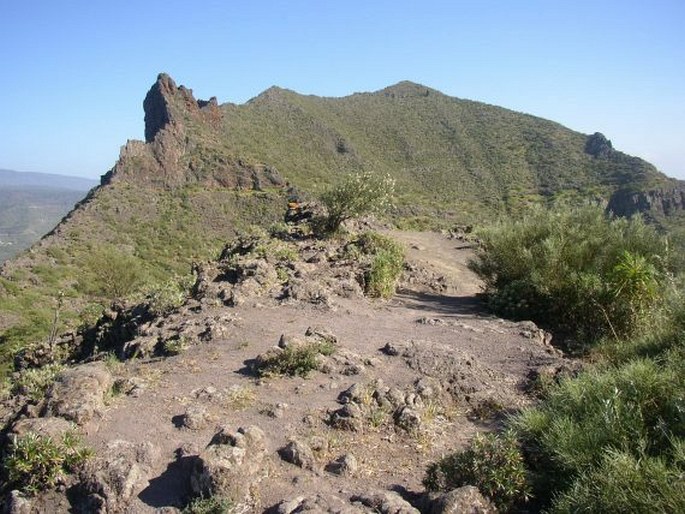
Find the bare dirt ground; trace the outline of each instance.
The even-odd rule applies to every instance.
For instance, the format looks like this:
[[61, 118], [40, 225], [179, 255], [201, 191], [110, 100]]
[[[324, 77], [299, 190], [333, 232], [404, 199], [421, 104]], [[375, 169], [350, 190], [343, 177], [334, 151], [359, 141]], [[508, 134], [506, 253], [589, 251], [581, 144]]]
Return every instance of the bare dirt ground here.
[[[406, 246], [408, 263], [441, 279], [442, 293], [409, 278], [391, 301], [338, 298], [331, 309], [311, 305], [265, 305], [249, 302], [235, 307], [213, 306], [186, 320], [189, 324], [212, 318], [221, 329], [218, 337], [193, 345], [177, 356], [162, 359], [134, 360], [118, 366], [114, 373], [121, 377], [136, 377], [143, 382], [137, 394], [113, 396], [102, 418], [88, 424], [86, 440], [99, 454], [110, 441], [119, 439], [136, 443], [151, 442], [158, 450], [148, 485], [135, 496], [130, 512], [154, 512], [159, 508], [185, 505], [189, 495], [190, 458], [203, 450], [219, 428], [260, 427], [265, 433], [268, 452], [260, 477], [250, 489], [250, 511], [261, 512], [287, 499], [319, 493], [347, 497], [377, 491], [398, 490], [407, 496], [423, 490], [421, 483], [427, 465], [444, 455], [463, 446], [477, 431], [493, 429], [503, 411], [512, 411], [533, 401], [523, 392], [530, 370], [563, 360], [533, 325], [500, 320], [487, 313], [478, 300], [479, 281], [465, 265], [473, 253], [465, 243], [433, 233], [396, 232], [391, 234]], [[336, 336], [338, 350], [324, 371], [314, 371], [307, 378], [274, 377], [258, 379], [249, 370], [250, 361], [278, 343], [281, 336], [301, 337], [309, 327], [317, 327]], [[428, 382], [435, 390], [413, 404], [421, 422], [403, 428], [391, 412], [371, 405], [370, 397], [359, 401], [368, 408], [357, 431], [339, 429], [330, 424], [332, 413], [340, 408], [339, 394], [358, 383], [367, 391], [395, 389], [411, 395]], [[295, 438], [313, 449], [314, 469], [304, 469], [281, 459], [277, 451]], [[329, 463], [344, 454], [355, 456], [358, 468], [342, 475], [330, 471]], [[197, 423], [184, 423], [184, 414], [194, 413]]]

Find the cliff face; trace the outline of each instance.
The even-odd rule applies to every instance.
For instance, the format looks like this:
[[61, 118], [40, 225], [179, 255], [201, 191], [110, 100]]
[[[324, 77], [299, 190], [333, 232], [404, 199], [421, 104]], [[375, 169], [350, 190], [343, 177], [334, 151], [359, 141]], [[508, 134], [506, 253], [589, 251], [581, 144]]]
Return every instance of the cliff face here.
[[218, 134], [222, 120], [222, 115], [215, 96], [208, 101], [196, 100], [191, 89], [176, 85], [172, 78], [162, 72], [144, 98], [145, 142], [130, 140], [122, 147], [118, 162], [102, 179], [102, 185], [124, 180], [146, 186], [173, 188], [195, 183], [208, 187], [219, 187], [245, 189], [262, 189], [268, 187], [282, 187], [285, 183], [276, 169], [265, 164], [248, 162], [228, 152], [221, 146]]
[[631, 216], [637, 213], [642, 213], [651, 216], [669, 216], [677, 213], [685, 208], [685, 183], [671, 189], [658, 189], [647, 191], [618, 190], [611, 197], [607, 206], [607, 210], [618, 216]]

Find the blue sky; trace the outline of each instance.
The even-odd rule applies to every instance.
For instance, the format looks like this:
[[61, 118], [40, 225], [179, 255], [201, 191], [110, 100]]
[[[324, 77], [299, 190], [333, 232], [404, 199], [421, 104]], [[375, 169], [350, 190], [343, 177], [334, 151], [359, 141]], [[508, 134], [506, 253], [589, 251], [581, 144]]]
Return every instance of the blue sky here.
[[177, 82], [193, 89], [197, 98], [217, 96], [220, 102], [242, 103], [274, 84], [308, 94], [341, 96], [360, 91], [373, 91], [405, 79], [425, 84], [453, 96], [486, 102], [551, 119], [583, 133], [603, 132], [619, 150], [648, 159], [667, 174], [685, 179], [685, 4], [684, 0], [620, 1], [551, 0], [395, 1], [175, 1], [63, 1], [0, 0], [0, 168], [98, 177], [112, 167], [126, 139], [143, 139], [142, 99], [160, 71], [168, 72]]

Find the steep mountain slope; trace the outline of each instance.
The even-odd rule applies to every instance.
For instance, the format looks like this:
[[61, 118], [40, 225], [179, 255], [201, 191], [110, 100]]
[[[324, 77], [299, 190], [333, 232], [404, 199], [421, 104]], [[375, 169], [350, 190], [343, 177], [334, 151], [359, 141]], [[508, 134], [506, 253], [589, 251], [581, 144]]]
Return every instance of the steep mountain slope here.
[[677, 185], [646, 162], [615, 151], [602, 135], [584, 136], [552, 122], [489, 105], [452, 98], [423, 86], [404, 82], [375, 93], [364, 93], [338, 99], [310, 97], [273, 87], [244, 105], [219, 105], [216, 99], [196, 100], [191, 91], [161, 73], [144, 100], [146, 142], [130, 141], [123, 147], [117, 164], [102, 178], [102, 186], [91, 193], [53, 232], [28, 252], [3, 265], [0, 274], [0, 363], [6, 364], [15, 349], [48, 333], [54, 320], [60, 324], [77, 322], [77, 313], [89, 305], [106, 304], [116, 297], [159, 286], [177, 275], [189, 274], [192, 263], [216, 255], [227, 237], [253, 224], [267, 225], [282, 218], [288, 184], [307, 191], [318, 192], [343, 172], [361, 169], [390, 174], [397, 179], [399, 197], [395, 217], [438, 223], [468, 222], [521, 208], [525, 204], [562, 196], [592, 195], [606, 199], [616, 190], [627, 187], [637, 191]]

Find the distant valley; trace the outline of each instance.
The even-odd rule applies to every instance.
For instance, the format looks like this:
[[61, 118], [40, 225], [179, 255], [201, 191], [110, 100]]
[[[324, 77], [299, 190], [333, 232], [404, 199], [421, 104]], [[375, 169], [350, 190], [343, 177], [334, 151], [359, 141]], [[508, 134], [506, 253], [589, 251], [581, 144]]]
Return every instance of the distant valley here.
[[96, 181], [83, 178], [52, 174], [22, 172], [0, 169], [0, 263], [16, 255], [37, 241], [48, 232], [85, 196], [86, 192], [97, 185]]

